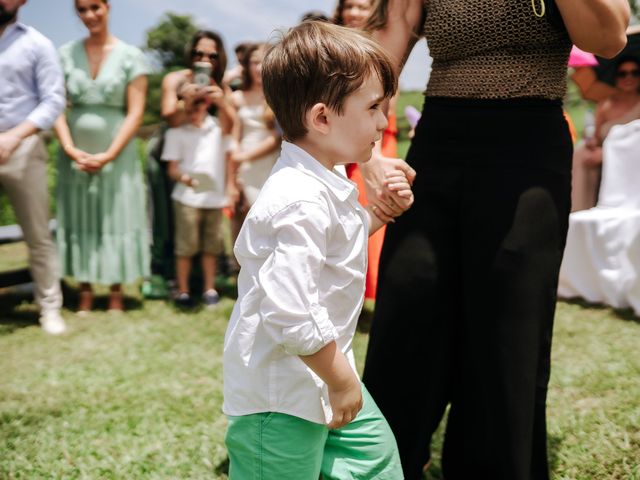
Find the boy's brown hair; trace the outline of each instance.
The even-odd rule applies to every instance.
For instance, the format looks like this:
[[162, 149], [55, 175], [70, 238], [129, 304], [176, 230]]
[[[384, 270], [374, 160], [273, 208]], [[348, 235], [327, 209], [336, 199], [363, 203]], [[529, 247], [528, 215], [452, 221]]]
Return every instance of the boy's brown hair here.
[[287, 32], [282, 39], [268, 50], [262, 65], [263, 88], [267, 102], [273, 110], [286, 140], [292, 141], [302, 138], [308, 131], [305, 125], [305, 115], [316, 103], [323, 103], [341, 115], [346, 98], [361, 86], [369, 75], [376, 75], [381, 81], [385, 99], [396, 93], [397, 81], [390, 58], [380, 45], [367, 35], [356, 30], [317, 21], [305, 21]]

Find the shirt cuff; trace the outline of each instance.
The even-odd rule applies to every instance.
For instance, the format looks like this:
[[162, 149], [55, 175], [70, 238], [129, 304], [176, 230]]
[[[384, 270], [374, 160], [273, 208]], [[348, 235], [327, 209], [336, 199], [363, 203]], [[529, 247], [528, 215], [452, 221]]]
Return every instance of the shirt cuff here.
[[328, 318], [326, 309], [316, 305], [310, 305], [310, 318], [308, 321], [284, 328], [282, 332], [283, 337], [282, 344], [285, 352], [291, 355], [311, 355], [315, 353], [325, 346], [338, 338], [338, 333], [335, 327]]
[[45, 130], [50, 129], [64, 108], [64, 103], [61, 101], [59, 105], [41, 103], [35, 110], [30, 113], [26, 119], [28, 121], [35, 125], [40, 130]]

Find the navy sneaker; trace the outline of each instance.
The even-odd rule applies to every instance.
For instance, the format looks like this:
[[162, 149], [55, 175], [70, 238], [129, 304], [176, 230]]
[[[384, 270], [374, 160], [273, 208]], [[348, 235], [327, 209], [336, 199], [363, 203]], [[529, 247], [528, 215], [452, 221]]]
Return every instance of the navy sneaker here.
[[189, 293], [183, 292], [177, 295], [174, 300], [176, 306], [183, 308], [189, 308], [193, 306], [193, 303]]
[[203, 294], [202, 298], [206, 308], [215, 308], [215, 306], [219, 303], [220, 299], [220, 297], [218, 293], [215, 289], [210, 289]]

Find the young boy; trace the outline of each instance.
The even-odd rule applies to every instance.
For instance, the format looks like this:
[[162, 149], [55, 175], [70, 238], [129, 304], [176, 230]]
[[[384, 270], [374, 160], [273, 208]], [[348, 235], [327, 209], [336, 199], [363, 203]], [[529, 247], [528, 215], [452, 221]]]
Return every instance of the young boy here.
[[213, 308], [220, 301], [215, 286], [216, 259], [222, 248], [222, 242], [220, 230], [222, 209], [226, 204], [225, 190], [226, 154], [228, 140], [223, 133], [217, 118], [207, 115], [207, 101], [199, 100], [190, 109], [190, 123], [166, 131], [162, 159], [169, 162], [168, 174], [176, 183], [172, 195], [175, 219], [175, 247], [178, 294], [175, 300], [178, 305], [184, 307], [193, 306], [189, 288], [189, 279], [193, 256], [201, 251], [203, 278], [203, 302], [207, 308]]
[[[357, 376], [351, 344], [363, 301], [367, 237], [384, 223], [359, 204], [355, 185], [333, 170], [337, 164], [367, 161], [388, 123], [379, 106], [395, 92], [396, 80], [388, 57], [376, 43], [357, 31], [319, 22], [305, 22], [289, 31], [265, 56], [262, 73], [265, 95], [283, 131], [282, 154], [244, 223], [234, 249], [240, 264], [239, 295], [226, 334], [224, 350], [224, 412], [230, 417], [226, 443], [230, 455], [230, 480], [317, 480], [321, 473], [324, 479], [402, 479], [396, 443], [389, 426]], [[402, 171], [388, 173], [389, 191], [398, 214], [409, 207], [414, 198]]]

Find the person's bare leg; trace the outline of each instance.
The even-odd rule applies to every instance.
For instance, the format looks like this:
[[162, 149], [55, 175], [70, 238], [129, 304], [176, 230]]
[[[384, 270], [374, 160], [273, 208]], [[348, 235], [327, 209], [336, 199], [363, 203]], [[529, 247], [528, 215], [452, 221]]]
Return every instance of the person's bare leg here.
[[178, 293], [189, 293], [189, 275], [190, 277], [192, 257], [178, 256], [176, 258], [176, 278], [178, 286]]
[[216, 258], [215, 255], [207, 253], [202, 253], [201, 258], [202, 267], [203, 273], [203, 293], [215, 289], [216, 262]]
[[571, 210], [572, 212], [589, 209], [596, 205], [600, 178], [600, 174], [602, 159], [602, 152], [601, 148], [593, 149], [589, 149], [583, 144], [575, 150], [573, 159], [572, 176], [572, 203]]

